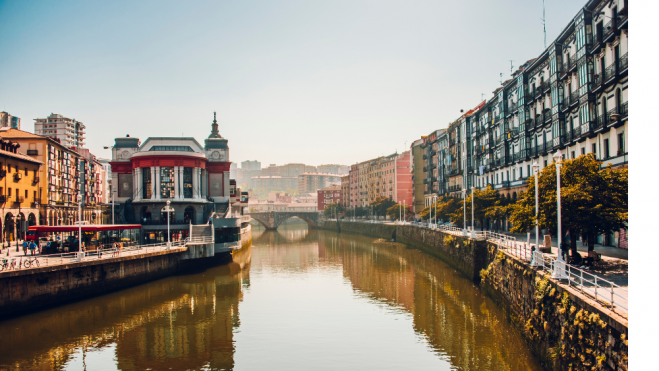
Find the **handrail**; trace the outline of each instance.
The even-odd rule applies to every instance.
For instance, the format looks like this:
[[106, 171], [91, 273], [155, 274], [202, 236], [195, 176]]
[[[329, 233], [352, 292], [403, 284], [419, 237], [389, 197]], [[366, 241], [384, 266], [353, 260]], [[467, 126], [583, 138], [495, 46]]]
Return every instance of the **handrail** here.
[[0, 258], [0, 271], [6, 270], [29, 269], [38, 267], [33, 263], [30, 263], [28, 268], [24, 262], [30, 260], [30, 262], [38, 259], [39, 267], [67, 264], [71, 264], [130, 255], [137, 255], [160, 251], [166, 251], [184, 247], [189, 243], [214, 243], [213, 236], [203, 236], [201, 237], [189, 237], [178, 241], [166, 242], [143, 245], [132, 244], [115, 249], [114, 244], [101, 245], [98, 249], [91, 251], [87, 251], [80, 253], [76, 252], [60, 253], [62, 254], [10, 257], [4, 257]]

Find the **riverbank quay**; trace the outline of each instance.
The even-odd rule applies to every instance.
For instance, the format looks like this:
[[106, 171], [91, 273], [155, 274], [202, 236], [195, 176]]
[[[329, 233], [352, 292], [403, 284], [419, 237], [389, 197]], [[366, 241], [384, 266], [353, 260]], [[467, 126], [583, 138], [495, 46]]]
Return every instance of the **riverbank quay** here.
[[615, 312], [600, 298], [589, 295], [587, 290], [577, 289], [564, 281], [551, 279], [551, 273], [541, 267], [532, 267], [530, 263], [531, 252], [517, 250], [521, 247], [510, 240], [489, 238], [472, 239], [462, 236], [460, 231], [447, 231], [432, 229], [423, 226], [386, 223], [372, 223], [326, 220], [320, 225], [322, 229], [340, 232], [366, 235], [396, 241], [438, 257], [471, 279], [504, 310], [509, 320], [525, 339], [528, 345], [548, 370], [627, 370], [628, 358], [628, 320], [622, 314]]
[[189, 270], [203, 269], [210, 264], [220, 264], [231, 259], [231, 251], [216, 253], [212, 242], [206, 243], [181, 244], [169, 247], [165, 245], [129, 251], [122, 251], [119, 256], [112, 257], [111, 253], [104, 254], [102, 260], [93, 256], [88, 256], [79, 261], [72, 257], [56, 259], [51, 264], [44, 266], [0, 271], [0, 318], [4, 319], [82, 299], [145, 283], [170, 275]]

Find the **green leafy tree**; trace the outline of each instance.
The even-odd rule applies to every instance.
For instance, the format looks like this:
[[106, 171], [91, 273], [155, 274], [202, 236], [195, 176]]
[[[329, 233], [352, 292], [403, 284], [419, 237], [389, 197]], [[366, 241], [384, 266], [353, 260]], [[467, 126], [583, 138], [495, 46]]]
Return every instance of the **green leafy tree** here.
[[340, 216], [345, 210], [343, 206], [340, 203], [336, 202], [325, 206], [323, 212], [325, 216], [333, 218], [336, 216]]
[[349, 216], [353, 216], [353, 213], [355, 217], [361, 217], [366, 216], [370, 213], [369, 212], [368, 208], [364, 207], [357, 207], [352, 210], [352, 211], [348, 213]]
[[[610, 165], [601, 170], [601, 162], [596, 160], [592, 154], [580, 156], [576, 159], [563, 161], [561, 168], [561, 222], [563, 235], [569, 230], [571, 234], [570, 248], [575, 256], [577, 252], [576, 245], [577, 236], [582, 234], [587, 237], [589, 251], [594, 249], [594, 243], [596, 235], [613, 233], [627, 228], [628, 212], [628, 172], [627, 168], [613, 169]], [[556, 165], [544, 167], [540, 173], [538, 181], [539, 193], [539, 224], [553, 231], [557, 231], [557, 212]], [[511, 208], [510, 220], [513, 224], [513, 232], [521, 232], [535, 227], [535, 185], [533, 177], [528, 179], [529, 188]]]
[[375, 214], [379, 216], [383, 216], [386, 215], [388, 209], [396, 204], [394, 201], [387, 198], [377, 198], [375, 201], [370, 204], [370, 206]]
[[398, 220], [402, 218], [402, 217], [406, 217], [409, 218], [411, 214], [410, 209], [411, 211], [411, 208], [402, 204], [396, 204], [387, 209], [386, 215], [388, 215], [391, 219]]

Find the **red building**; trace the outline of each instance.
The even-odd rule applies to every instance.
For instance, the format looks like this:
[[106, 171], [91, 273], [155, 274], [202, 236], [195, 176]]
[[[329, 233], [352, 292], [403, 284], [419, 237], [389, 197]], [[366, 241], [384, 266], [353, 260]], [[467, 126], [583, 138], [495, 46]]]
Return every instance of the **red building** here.
[[318, 197], [318, 211], [324, 211], [325, 207], [333, 203], [341, 202], [341, 185], [335, 185], [328, 187], [324, 188], [317, 191]]
[[395, 164], [395, 201], [399, 203], [404, 203], [409, 206], [413, 207], [413, 184], [411, 168], [411, 154], [409, 150], [396, 157]]

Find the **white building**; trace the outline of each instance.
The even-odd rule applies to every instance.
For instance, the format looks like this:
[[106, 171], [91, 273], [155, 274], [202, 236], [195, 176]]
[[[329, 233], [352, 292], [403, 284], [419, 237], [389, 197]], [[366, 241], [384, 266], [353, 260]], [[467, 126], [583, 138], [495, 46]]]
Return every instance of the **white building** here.
[[84, 148], [85, 140], [85, 125], [81, 122], [61, 116], [62, 115], [50, 113], [52, 114], [44, 119], [35, 119], [35, 134], [46, 136], [59, 140], [62, 145], [69, 147]]

